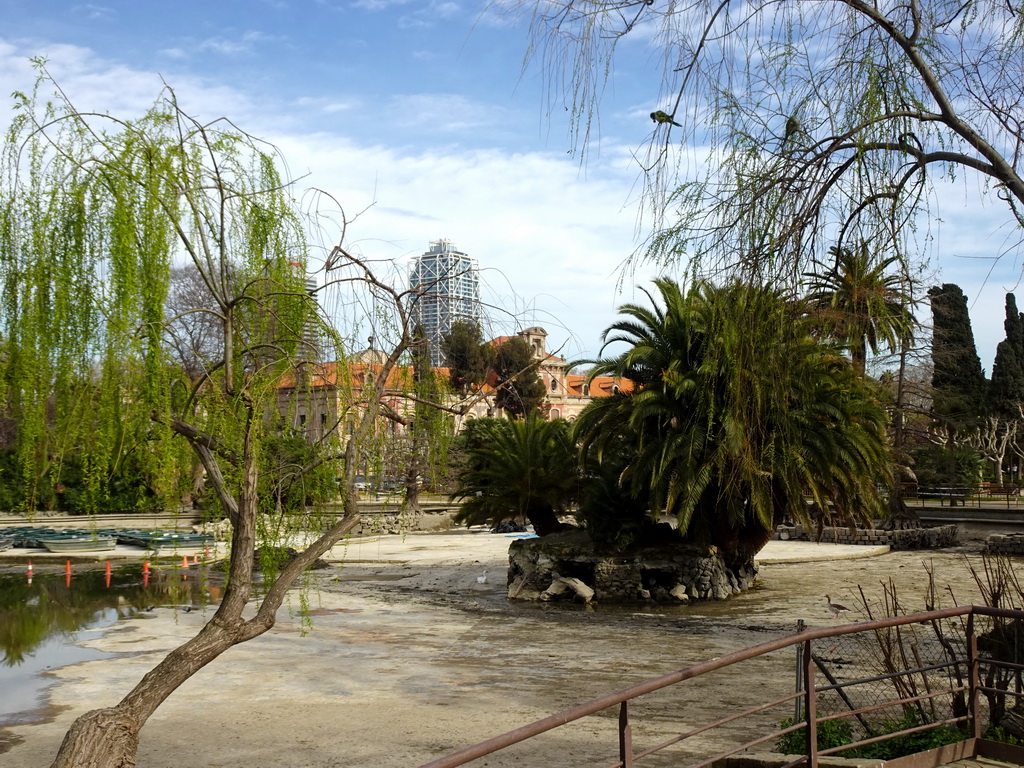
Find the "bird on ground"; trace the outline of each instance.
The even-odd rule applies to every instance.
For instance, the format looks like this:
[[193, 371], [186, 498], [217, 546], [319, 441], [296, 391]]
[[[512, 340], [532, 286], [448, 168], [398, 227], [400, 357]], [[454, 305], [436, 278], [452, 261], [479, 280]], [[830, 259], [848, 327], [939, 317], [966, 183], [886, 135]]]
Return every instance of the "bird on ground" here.
[[682, 126], [674, 120], [672, 116], [663, 111], [659, 110], [650, 113], [650, 116], [653, 121], [659, 124], [670, 124], [678, 127]]
[[476, 577], [476, 582], [479, 584], [487, 584], [487, 571], [485, 570], [482, 575]]
[[827, 601], [827, 607], [830, 613], [832, 613], [834, 620], [838, 620], [839, 616], [843, 613], [849, 613], [850, 609], [840, 604], [832, 602], [830, 597], [827, 593], [825, 597]]

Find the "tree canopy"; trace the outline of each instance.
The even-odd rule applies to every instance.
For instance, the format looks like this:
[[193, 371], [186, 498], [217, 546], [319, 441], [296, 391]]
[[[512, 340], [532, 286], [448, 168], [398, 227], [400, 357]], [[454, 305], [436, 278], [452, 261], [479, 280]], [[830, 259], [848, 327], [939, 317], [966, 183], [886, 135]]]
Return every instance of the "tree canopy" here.
[[536, 369], [539, 362], [534, 356], [532, 348], [524, 338], [517, 336], [509, 339], [500, 345], [495, 353], [494, 370], [496, 377], [496, 385], [495, 404], [514, 417], [525, 417], [539, 409], [546, 397], [546, 389]]
[[897, 256], [882, 258], [872, 252], [865, 242], [854, 248], [832, 248], [829, 253], [834, 259], [833, 264], [821, 264], [817, 270], [808, 273], [807, 298], [811, 312], [826, 334], [850, 351], [855, 371], [864, 376], [868, 350], [875, 354], [883, 347], [892, 350], [898, 349], [901, 342], [911, 338], [916, 323], [909, 305], [910, 301], [902, 275], [889, 271], [900, 266]]
[[466, 395], [472, 390], [482, 385], [490, 372], [494, 359], [494, 350], [484, 339], [479, 325], [471, 321], [459, 320], [452, 323], [450, 331], [443, 335], [440, 345], [445, 366], [449, 369], [450, 386], [461, 395]]
[[690, 257], [717, 266], [795, 277], [801, 267], [832, 243], [844, 248], [868, 240], [878, 250], [902, 255], [915, 253], [916, 215], [934, 202], [938, 184], [976, 177], [983, 194], [1002, 201], [1017, 227], [1024, 222], [1024, 181], [1020, 168], [1024, 118], [1024, 25], [1017, 5], [993, 0], [918, 0], [884, 3], [844, 0], [804, 3], [763, 0], [738, 5], [724, 0], [617, 0], [599, 5], [521, 0], [530, 13], [537, 51], [555, 92], [572, 111], [578, 146], [586, 147], [598, 122], [597, 106], [620, 46], [633, 37], [653, 46], [661, 71], [649, 86], [650, 102], [635, 109], [641, 120], [655, 107], [672, 120], [656, 120], [645, 150], [635, 152], [647, 181], [647, 205], [660, 232], [651, 242], [651, 257], [672, 261]]
[[467, 469], [459, 477], [453, 497], [463, 501], [457, 519], [466, 524], [497, 524], [505, 520], [528, 519], [539, 537], [564, 529], [558, 518], [567, 513], [569, 504], [578, 497], [579, 479], [575, 446], [569, 436], [568, 423], [563, 420], [545, 421], [535, 412], [519, 420], [493, 419], [474, 420], [471, 432], [467, 437]]
[[[0, 154], [0, 368], [5, 415], [17, 426], [17, 454], [32, 508], [40, 491], [58, 481], [60, 466], [72, 457], [80, 462], [94, 503], [109, 489], [105, 482], [128, 457], [164, 502], [177, 505], [198, 463], [220, 514], [231, 522], [231, 556], [223, 598], [209, 623], [155, 666], [118, 704], [84, 714], [73, 724], [53, 765], [134, 765], [140, 729], [165, 698], [225, 650], [270, 630], [285, 596], [305, 569], [360, 521], [353, 490], [357, 459], [384, 418], [399, 415], [381, 401], [395, 366], [413, 343], [408, 291], [389, 286], [339, 243], [325, 255], [326, 281], [351, 287], [374, 323], [385, 311], [372, 302], [390, 302], [385, 324], [393, 330], [391, 345], [380, 361], [362, 370], [356, 393], [341, 348], [334, 350], [339, 412], [319, 412], [317, 439], [290, 431], [304, 421], [282, 405], [281, 393], [306, 390], [329, 370], [315, 365], [320, 337], [338, 340], [307, 287], [308, 233], [273, 148], [222, 118], [203, 123], [180, 108], [173, 91], [167, 87], [147, 113], [133, 120], [81, 112], [42, 71], [37, 94], [15, 94], [15, 114]], [[305, 550], [264, 581], [261, 597], [253, 607], [255, 555], [268, 533], [294, 530], [289, 513], [302, 510], [311, 483], [324, 481], [323, 466], [341, 460], [343, 514], [321, 522]], [[166, 314], [172, 269], [187, 263], [210, 300]], [[188, 360], [171, 340], [186, 313], [209, 317], [217, 338], [190, 346]], [[271, 525], [263, 515], [281, 514]]]
[[1006, 337], [997, 345], [989, 388], [989, 412], [1002, 418], [1017, 419], [1022, 418], [1021, 406], [1024, 406], [1024, 316], [1018, 310], [1014, 294], [1009, 292], [1006, 297], [1004, 328]]
[[933, 322], [933, 372], [932, 376], [933, 406], [936, 415], [954, 429], [960, 426], [969, 426], [985, 414], [988, 384], [978, 356], [965, 295], [960, 287], [954, 284], [944, 284], [929, 290]]
[[833, 505], [850, 520], [868, 519], [882, 510], [876, 484], [887, 480], [889, 471], [883, 410], [835, 347], [815, 340], [803, 308], [775, 289], [735, 282], [722, 286], [697, 281], [687, 289], [663, 277], [649, 294], [651, 306], [628, 304], [619, 308], [622, 318], [603, 333], [605, 348], [622, 342], [629, 346], [620, 355], [595, 361], [591, 375], [613, 375], [634, 383], [627, 391], [591, 402], [573, 424], [583, 451], [600, 462], [606, 454], [621, 463], [620, 444], [631, 447], [619, 480], [632, 496], [645, 499], [651, 515], [672, 515], [689, 538], [717, 544], [730, 565], [748, 565], [785, 514], [806, 520], [805, 491], [826, 511]]

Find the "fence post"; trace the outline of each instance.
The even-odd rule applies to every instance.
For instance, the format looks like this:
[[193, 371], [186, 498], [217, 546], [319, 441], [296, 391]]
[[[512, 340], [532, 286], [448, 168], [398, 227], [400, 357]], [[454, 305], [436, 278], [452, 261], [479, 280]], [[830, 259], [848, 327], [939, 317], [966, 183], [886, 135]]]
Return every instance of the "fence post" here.
[[631, 732], [631, 728], [628, 717], [628, 705], [627, 701], [621, 701], [618, 721], [619, 733], [619, 758], [622, 768], [633, 768], [633, 756]]
[[973, 611], [967, 617], [966, 640], [968, 671], [968, 708], [970, 719], [970, 729], [971, 737], [977, 739], [981, 738], [982, 734], [980, 699], [980, 661], [978, 655], [978, 642], [975, 630], [975, 615]]
[[807, 639], [804, 643], [802, 662], [803, 670], [805, 728], [807, 739], [807, 765], [811, 768], [818, 768], [817, 737], [817, 726], [815, 676], [811, 641]]
[[[795, 681], [795, 692], [800, 693], [804, 691], [803, 685], [803, 654], [804, 646], [801, 642], [795, 646], [796, 654]], [[798, 696], [794, 701], [794, 713], [793, 724], [799, 722], [802, 718], [802, 699]], [[796, 632], [799, 633], [806, 629], [806, 623], [801, 618], [797, 623]]]

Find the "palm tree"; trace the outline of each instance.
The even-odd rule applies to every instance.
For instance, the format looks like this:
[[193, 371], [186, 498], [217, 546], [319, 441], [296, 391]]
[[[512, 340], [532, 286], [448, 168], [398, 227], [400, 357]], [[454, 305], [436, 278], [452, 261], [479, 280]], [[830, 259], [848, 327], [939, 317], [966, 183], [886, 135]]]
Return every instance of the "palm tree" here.
[[593, 402], [575, 421], [574, 432], [587, 456], [598, 461], [626, 441], [633, 451], [618, 480], [635, 498], [646, 498], [651, 516], [673, 515], [688, 539], [717, 545], [728, 567], [748, 567], [786, 514], [807, 521], [806, 492], [822, 511], [834, 506], [851, 519], [868, 519], [882, 508], [874, 481], [884, 478], [889, 466], [884, 436], [885, 414], [836, 347], [813, 339], [804, 309], [772, 289], [735, 283], [721, 287], [699, 281], [687, 291], [665, 278], [654, 281], [658, 296], [648, 294], [652, 307], [630, 304], [619, 308], [624, 318], [605, 331], [603, 350], [623, 341], [629, 347], [618, 356], [595, 361], [591, 376], [612, 375], [633, 381], [632, 390]]
[[[833, 247], [830, 252], [834, 258], [834, 266], [805, 274], [809, 279], [807, 303], [826, 334], [849, 350], [855, 370], [863, 379], [865, 375], [867, 348], [876, 354], [882, 345], [892, 351], [900, 351], [900, 371], [905, 365], [906, 352], [912, 341], [916, 321], [909, 307], [911, 302], [900, 275], [889, 272], [892, 267], [900, 263], [897, 256], [879, 260], [870, 252], [865, 242], [855, 250]], [[889, 524], [898, 527], [920, 527], [920, 521], [915, 512], [908, 507], [903, 499], [903, 481], [913, 479], [910, 461], [903, 446], [902, 398], [898, 396], [892, 434], [893, 482], [888, 494]]]
[[809, 278], [807, 304], [826, 335], [849, 350], [855, 370], [864, 377], [868, 348], [875, 355], [882, 346], [891, 350], [899, 349], [901, 342], [912, 337], [916, 322], [909, 308], [909, 301], [901, 276], [888, 271], [900, 261], [897, 255], [879, 260], [864, 243], [855, 249], [833, 247], [829, 252], [834, 258], [834, 265], [804, 274]]
[[558, 519], [565, 514], [578, 493], [577, 453], [569, 435], [567, 423], [562, 420], [545, 421], [534, 412], [523, 420], [514, 421], [499, 419], [490, 420], [467, 450], [468, 468], [460, 475], [452, 499], [462, 499], [462, 506], [456, 518], [457, 522], [469, 524], [495, 524], [520, 517], [528, 519], [539, 537], [567, 528]]

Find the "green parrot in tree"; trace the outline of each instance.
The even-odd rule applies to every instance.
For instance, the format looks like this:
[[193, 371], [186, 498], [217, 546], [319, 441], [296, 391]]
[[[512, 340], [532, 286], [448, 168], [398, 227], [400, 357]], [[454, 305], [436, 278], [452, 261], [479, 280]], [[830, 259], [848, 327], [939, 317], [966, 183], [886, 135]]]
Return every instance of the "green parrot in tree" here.
[[787, 120], [785, 128], [785, 132], [783, 142], [784, 143], [802, 130], [800, 122], [795, 116], [790, 116]]
[[650, 116], [653, 121], [659, 124], [663, 124], [667, 123], [678, 127], [682, 126], [674, 120], [672, 116], [663, 111], [658, 110], [650, 113]]

